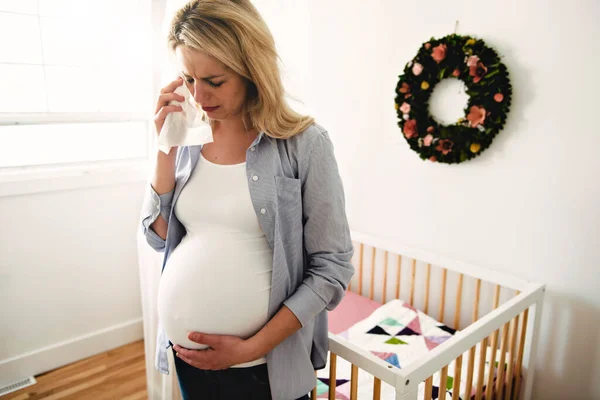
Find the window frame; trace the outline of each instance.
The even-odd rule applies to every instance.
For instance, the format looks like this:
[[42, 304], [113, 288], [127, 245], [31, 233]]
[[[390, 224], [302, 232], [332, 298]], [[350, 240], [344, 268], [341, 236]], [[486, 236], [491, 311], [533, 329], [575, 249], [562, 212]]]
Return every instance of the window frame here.
[[[145, 157], [115, 160], [74, 162], [59, 164], [29, 165], [16, 167], [0, 167], [0, 198], [4, 197], [28, 195], [47, 192], [79, 189], [148, 182], [150, 178], [151, 156], [156, 150], [156, 136], [152, 116], [144, 113], [87, 112], [39, 113], [0, 113], [0, 127], [10, 125], [40, 125], [78, 123], [139, 122], [145, 122], [148, 126], [145, 147]], [[158, 93], [162, 69], [159, 57], [163, 54], [162, 44], [164, 44], [162, 25], [164, 23], [166, 0], [149, 1], [152, 43], [151, 48], [151, 83], [153, 93]]]

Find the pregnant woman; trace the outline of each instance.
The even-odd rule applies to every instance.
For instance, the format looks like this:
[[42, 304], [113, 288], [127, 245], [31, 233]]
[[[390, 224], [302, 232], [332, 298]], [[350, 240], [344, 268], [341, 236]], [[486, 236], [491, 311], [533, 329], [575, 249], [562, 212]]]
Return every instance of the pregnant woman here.
[[355, 270], [350, 261], [353, 251], [346, 214], [343, 189], [329, 135], [312, 118], [295, 113], [286, 103], [277, 64], [277, 54], [271, 33], [250, 0], [193, 0], [177, 12], [171, 24], [168, 43], [177, 58], [183, 76], [164, 87], [158, 97], [154, 124], [159, 135], [167, 114], [181, 112], [181, 108], [169, 102], [187, 100], [173, 91], [185, 83], [213, 131], [214, 142], [200, 146], [182, 146], [165, 154], [157, 150], [154, 174], [145, 199], [142, 226], [149, 245], [165, 254], [158, 298], [159, 330], [157, 341], [156, 369], [169, 374], [168, 347], [172, 348], [180, 388], [185, 399], [272, 399], [283, 400], [306, 399], [316, 383], [314, 370], [324, 368], [328, 349], [327, 312], [338, 305]]

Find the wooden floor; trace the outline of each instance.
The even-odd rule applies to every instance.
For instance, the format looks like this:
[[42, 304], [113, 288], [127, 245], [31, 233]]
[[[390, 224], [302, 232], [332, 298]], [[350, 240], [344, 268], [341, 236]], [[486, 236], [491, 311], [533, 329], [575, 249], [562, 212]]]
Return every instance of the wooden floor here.
[[82, 400], [93, 399], [136, 400], [147, 399], [144, 348], [144, 344], [142, 340], [80, 361], [35, 377], [37, 383], [33, 385], [12, 393], [2, 396], [2, 400], [43, 399], [47, 400], [60, 399]]

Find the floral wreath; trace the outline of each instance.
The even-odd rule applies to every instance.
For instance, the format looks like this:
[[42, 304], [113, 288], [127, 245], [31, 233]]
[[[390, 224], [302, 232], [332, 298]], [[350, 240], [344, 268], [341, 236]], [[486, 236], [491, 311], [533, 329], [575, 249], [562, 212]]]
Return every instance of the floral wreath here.
[[[412, 149], [417, 152], [422, 159], [450, 164], [462, 162], [477, 156], [490, 145], [494, 137], [503, 127], [509, 109], [512, 91], [506, 66], [501, 62], [498, 54], [481, 40], [470, 37], [453, 34], [437, 40], [433, 38], [422, 45], [417, 54], [406, 66], [396, 88], [395, 106], [404, 136]], [[464, 118], [460, 118], [455, 125], [442, 125], [435, 121], [429, 113], [428, 101], [436, 84], [445, 78], [457, 78], [465, 83], [469, 99]]]

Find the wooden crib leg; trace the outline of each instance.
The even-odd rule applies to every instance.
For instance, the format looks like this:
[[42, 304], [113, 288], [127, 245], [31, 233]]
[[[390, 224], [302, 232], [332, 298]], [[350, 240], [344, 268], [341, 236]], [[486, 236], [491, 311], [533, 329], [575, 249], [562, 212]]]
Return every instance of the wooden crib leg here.
[[433, 376], [428, 377], [425, 382], [425, 387], [424, 400], [432, 400], [433, 379], [433, 378]]
[[478, 377], [476, 387], [476, 395], [475, 400], [482, 400], [484, 381], [485, 365], [486, 361], [487, 345], [488, 338], [486, 336], [480, 344], [480, 353], [478, 373]]
[[492, 395], [494, 390], [494, 382], [496, 366], [495, 367], [496, 359], [496, 355], [498, 346], [498, 342], [499, 330], [497, 330], [492, 334], [491, 353], [491, 359], [489, 364], [487, 385], [486, 383], [485, 399], [488, 400], [492, 399]]
[[468, 364], [466, 380], [466, 398], [469, 399], [471, 398], [472, 390], [473, 377], [474, 365], [476, 351], [476, 347], [474, 346], [469, 350], [468, 359]]
[[461, 354], [455, 361], [455, 367], [453, 387], [452, 394], [452, 400], [459, 400], [460, 390], [460, 386], [462, 370], [462, 361], [463, 357]]
[[528, 317], [529, 309], [526, 309], [523, 314], [523, 319], [521, 332], [519, 340], [519, 346], [517, 356], [517, 362], [515, 372], [516, 377], [515, 390], [515, 398], [519, 398], [520, 394], [521, 376], [522, 367], [523, 361], [523, 356], [525, 344], [525, 340], [527, 332]]
[[381, 396], [381, 380], [377, 378], [374, 378], [373, 398], [373, 400], [380, 400]]
[[517, 315], [513, 320], [510, 336], [509, 343], [509, 362], [507, 368], [506, 375], [506, 379], [505, 400], [512, 400], [512, 387], [514, 375], [515, 352], [516, 338], [518, 331], [519, 321], [520, 315]]
[[358, 383], [358, 368], [356, 365], [352, 364], [351, 371], [351, 387], [350, 400], [356, 400], [358, 399], [357, 395]]
[[[315, 385], [315, 387], [311, 392], [311, 400], [316, 400], [317, 398], [317, 388]], [[317, 371], [315, 371], [315, 380], [317, 380]]]
[[495, 387], [496, 394], [495, 398], [500, 399], [502, 398], [503, 391], [504, 387], [505, 365], [506, 354], [507, 348], [509, 328], [510, 321], [503, 325], [501, 337], [500, 354], [500, 358], [498, 366], [498, 376], [496, 382], [496, 389]]
[[445, 399], [446, 397], [447, 377], [448, 369], [448, 365], [446, 365], [446, 366], [442, 368], [440, 376], [439, 391], [438, 399]]
[[329, 400], [335, 400], [336, 396], [336, 379], [337, 355], [333, 353], [330, 353], [330, 370], [329, 377], [330, 381], [329, 390]]

